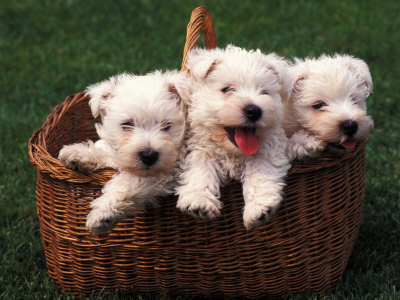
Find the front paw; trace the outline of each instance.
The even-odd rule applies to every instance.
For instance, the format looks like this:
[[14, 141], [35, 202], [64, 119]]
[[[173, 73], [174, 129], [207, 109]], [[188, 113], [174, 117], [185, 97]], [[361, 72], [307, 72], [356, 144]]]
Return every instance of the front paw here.
[[74, 146], [64, 146], [60, 151], [58, 157], [59, 160], [66, 166], [71, 169], [77, 169], [78, 155], [78, 150], [77, 152], [74, 148]]
[[257, 203], [252, 203], [245, 205], [245, 206], [243, 214], [244, 226], [245, 226], [247, 230], [249, 230], [264, 224], [269, 221], [270, 217], [271, 217], [275, 210], [274, 208], [265, 204]]
[[305, 159], [309, 158], [316, 157], [327, 147], [327, 143], [325, 141], [321, 140], [315, 136], [309, 135], [306, 131], [301, 131], [296, 133], [290, 138], [288, 146], [288, 156], [290, 160], [299, 159]]
[[316, 157], [320, 155], [327, 147], [328, 143], [325, 141], [318, 139], [320, 138], [314, 137], [314, 139], [307, 145], [307, 149], [309, 153], [310, 157]]
[[96, 163], [91, 162], [86, 156], [84, 151], [85, 147], [84, 145], [76, 145], [72, 145], [64, 146], [60, 151], [58, 158], [65, 166], [73, 170], [77, 170], [87, 172], [95, 171], [97, 167]]
[[184, 212], [189, 214], [196, 218], [207, 219], [212, 219], [220, 215], [220, 210], [222, 205], [220, 201], [216, 197], [208, 195], [201, 193], [196, 194], [191, 194], [190, 196], [186, 196], [180, 195], [177, 204], [177, 208]]
[[95, 235], [103, 233], [112, 229], [115, 225], [121, 218], [121, 216], [112, 211], [105, 211], [98, 208], [93, 208], [90, 212], [87, 217], [86, 226], [86, 228], [92, 231]]

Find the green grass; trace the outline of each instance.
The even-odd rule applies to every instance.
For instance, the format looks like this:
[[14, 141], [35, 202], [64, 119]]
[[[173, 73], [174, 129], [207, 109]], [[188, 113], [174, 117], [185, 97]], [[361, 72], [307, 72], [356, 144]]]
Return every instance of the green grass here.
[[[213, 14], [218, 41], [221, 46], [231, 43], [248, 48], [259, 48], [266, 52], [274, 51], [285, 57], [317, 55], [322, 53], [345, 52], [362, 58], [369, 64], [374, 82], [374, 93], [368, 98], [368, 108], [376, 123], [367, 148], [367, 186], [363, 220], [359, 237], [342, 282], [334, 289], [323, 295], [302, 295], [293, 298], [348, 299], [400, 299], [400, 142], [400, 83], [400, 2], [375, 0], [367, 1], [245, 1], [153, 1], [147, 0], [135, 1], [19, 0], [15, 1], [1, 1], [0, 8], [0, 220], [0, 299], [68, 299], [49, 281], [41, 243], [35, 204], [35, 171], [28, 159], [27, 144], [32, 132], [40, 127], [55, 105], [62, 102], [66, 95], [82, 90], [90, 84], [122, 71], [143, 73], [156, 69], [179, 68], [185, 36], [186, 25], [192, 9], [201, 4], [207, 5]], [[122, 295], [117, 292], [110, 296], [90, 297], [117, 299], [133, 298], [168, 299], [168, 296]]]

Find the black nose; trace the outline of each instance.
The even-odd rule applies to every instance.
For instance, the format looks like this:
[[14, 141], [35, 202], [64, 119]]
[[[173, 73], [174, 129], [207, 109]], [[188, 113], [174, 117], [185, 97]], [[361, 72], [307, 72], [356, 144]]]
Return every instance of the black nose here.
[[158, 152], [151, 149], [146, 149], [144, 150], [139, 152], [139, 156], [141, 161], [147, 166], [152, 166], [158, 160], [159, 154]]
[[345, 120], [340, 124], [340, 128], [347, 136], [351, 137], [357, 132], [358, 128], [358, 123], [352, 120]]
[[249, 121], [254, 122], [255, 122], [260, 119], [260, 118], [262, 114], [262, 111], [259, 106], [253, 105], [252, 104], [250, 105], [245, 106], [243, 110], [246, 117]]

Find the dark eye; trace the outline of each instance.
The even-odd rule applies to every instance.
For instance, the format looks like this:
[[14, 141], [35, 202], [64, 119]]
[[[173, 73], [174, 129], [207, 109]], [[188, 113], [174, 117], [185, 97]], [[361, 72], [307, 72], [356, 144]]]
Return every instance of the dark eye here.
[[129, 131], [133, 130], [134, 126], [134, 124], [133, 120], [129, 120], [129, 121], [124, 122], [121, 124], [121, 128], [125, 131]]
[[269, 95], [268, 91], [266, 90], [262, 90], [261, 93], [263, 95]]
[[164, 131], [168, 131], [171, 127], [171, 122], [165, 121], [162, 123], [162, 126], [161, 130]]
[[323, 102], [321, 102], [314, 104], [312, 107], [313, 109], [318, 110], [327, 105], [327, 104]]
[[235, 90], [233, 89], [235, 88], [230, 87], [226, 87], [220, 90], [224, 93], [227, 93]]

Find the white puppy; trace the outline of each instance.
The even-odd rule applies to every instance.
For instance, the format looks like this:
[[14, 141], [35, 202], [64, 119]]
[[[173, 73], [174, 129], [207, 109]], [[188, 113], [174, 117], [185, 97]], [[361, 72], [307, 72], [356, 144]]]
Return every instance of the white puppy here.
[[325, 148], [338, 154], [343, 154], [353, 149], [357, 143], [366, 140], [373, 125], [371, 117], [367, 115], [365, 100], [372, 91], [372, 79], [367, 64], [362, 60], [346, 55], [337, 55], [331, 56], [323, 55], [317, 59], [309, 58], [302, 60], [297, 59], [289, 69], [292, 82], [288, 97], [283, 100], [284, 110], [283, 125], [289, 139], [288, 154], [290, 159], [312, 157], [318, 156]]
[[86, 226], [95, 233], [99, 233], [109, 230], [122, 218], [136, 208], [152, 202], [158, 197], [169, 194], [174, 192], [177, 174], [184, 155], [183, 139], [185, 132], [185, 120], [182, 108], [182, 98], [185, 93], [187, 82], [187, 77], [184, 73], [176, 72], [156, 72], [143, 76], [138, 76], [123, 74], [89, 87], [87, 93], [91, 98], [89, 103], [94, 117], [101, 116], [101, 123], [95, 125], [100, 139], [95, 143], [91, 142], [63, 146], [58, 157], [66, 166], [88, 171], [108, 167], [116, 168], [119, 172], [102, 188], [103, 194], [91, 203], [92, 209], [87, 218]]
[[287, 66], [286, 62], [274, 54], [265, 55], [258, 51], [248, 51], [229, 45], [225, 50], [221, 49], [206, 50], [196, 49], [189, 54], [187, 65], [192, 79], [192, 85], [188, 115], [190, 130], [188, 141], [188, 154], [177, 192], [179, 196], [177, 207], [196, 217], [211, 218], [218, 216], [222, 205], [220, 201], [220, 184], [225, 185], [230, 178], [242, 181], [245, 204], [243, 217], [245, 227], [249, 229], [266, 222], [281, 202], [285, 176], [290, 166], [286, 153], [287, 139], [281, 126], [282, 108], [280, 95]]

